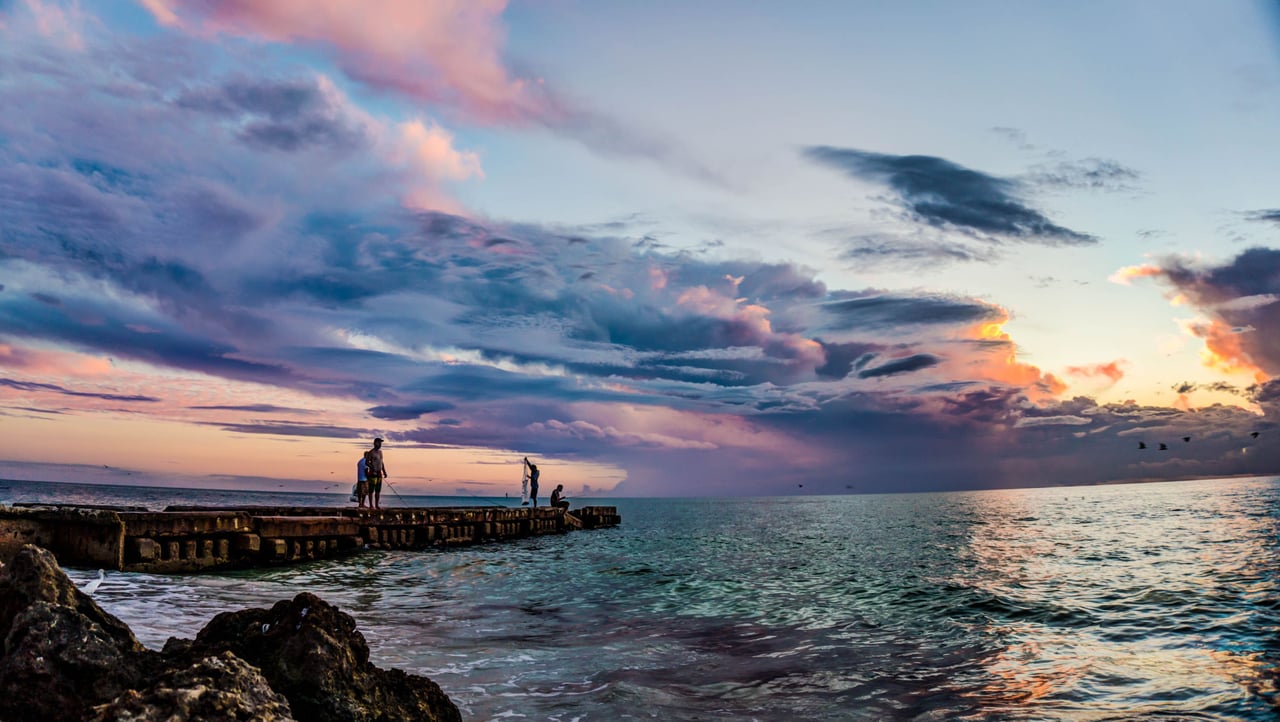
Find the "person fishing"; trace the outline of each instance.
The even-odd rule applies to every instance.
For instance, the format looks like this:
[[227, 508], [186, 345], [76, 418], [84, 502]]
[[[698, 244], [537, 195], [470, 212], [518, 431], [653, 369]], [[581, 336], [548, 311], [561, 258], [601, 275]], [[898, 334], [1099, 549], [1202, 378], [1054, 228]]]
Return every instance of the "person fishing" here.
[[536, 464], [531, 463], [526, 456], [523, 461], [527, 468], [529, 476], [530, 498], [532, 508], [537, 506], [537, 498], [540, 472]]
[[383, 439], [379, 437], [373, 440], [373, 447], [368, 453], [367, 470], [370, 504], [371, 508], [380, 509], [380, 498], [383, 480], [388, 476], [386, 466], [383, 459], [382, 445]]

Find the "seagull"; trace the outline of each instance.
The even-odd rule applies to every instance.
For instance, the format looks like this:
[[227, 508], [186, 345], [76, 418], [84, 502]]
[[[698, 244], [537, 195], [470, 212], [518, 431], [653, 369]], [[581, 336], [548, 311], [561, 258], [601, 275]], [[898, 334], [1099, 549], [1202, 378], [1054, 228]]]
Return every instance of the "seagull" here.
[[1168, 448], [1166, 444], [1164, 443], [1160, 443], [1159, 446], [1159, 450], [1167, 450]]
[[1145, 442], [1140, 441], [1137, 447], [1141, 450], [1142, 449], [1146, 449], [1147, 447], [1145, 443]]
[[87, 595], [91, 595], [95, 593], [99, 586], [105, 578], [105, 571], [99, 568], [97, 578], [90, 581], [83, 586], [81, 590]]
[[1257, 438], [1259, 436], [1260, 432], [1256, 431], [1253, 432], [1249, 435], [1253, 438]]
[[1189, 436], [1185, 436], [1181, 439], [1185, 442], [1189, 442], [1191, 439], [1191, 437]]

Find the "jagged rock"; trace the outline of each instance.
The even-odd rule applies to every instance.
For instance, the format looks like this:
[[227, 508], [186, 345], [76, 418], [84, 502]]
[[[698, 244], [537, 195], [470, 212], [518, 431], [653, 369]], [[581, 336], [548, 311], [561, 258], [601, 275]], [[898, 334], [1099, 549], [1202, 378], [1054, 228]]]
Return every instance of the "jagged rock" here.
[[160, 656], [143, 648], [125, 624], [103, 610], [69, 580], [49, 551], [26, 545], [0, 573], [0, 629], [4, 634], [4, 655], [0, 660], [0, 718], [14, 722], [80, 719], [89, 706], [109, 701], [129, 688], [138, 686], [151, 672]]
[[44, 722], [52, 720], [166, 720], [255, 720], [269, 722], [297, 719], [309, 722], [461, 722], [460, 713], [435, 682], [397, 670], [381, 670], [370, 663], [368, 646], [351, 617], [308, 592], [270, 608], [218, 614], [193, 641], [172, 639], [159, 654], [143, 647], [125, 624], [103, 610], [69, 580], [48, 551], [27, 545], [0, 572], [0, 635], [5, 643], [0, 661], [0, 720], [7, 722]]
[[234, 720], [244, 722], [293, 722], [287, 700], [271, 689], [259, 670], [228, 651], [219, 655], [202, 659], [190, 667], [168, 671], [142, 692], [129, 690], [110, 703], [95, 708], [88, 722], [190, 722], [210, 720]]
[[381, 670], [370, 663], [368, 645], [351, 617], [319, 598], [304, 591], [291, 600], [279, 602], [269, 610], [260, 608], [217, 614], [190, 645], [174, 641], [166, 646], [166, 654], [178, 658], [202, 657], [229, 651], [259, 668], [273, 689], [284, 695], [297, 719], [319, 722], [461, 721], [461, 714], [437, 684], [428, 679], [396, 670]]

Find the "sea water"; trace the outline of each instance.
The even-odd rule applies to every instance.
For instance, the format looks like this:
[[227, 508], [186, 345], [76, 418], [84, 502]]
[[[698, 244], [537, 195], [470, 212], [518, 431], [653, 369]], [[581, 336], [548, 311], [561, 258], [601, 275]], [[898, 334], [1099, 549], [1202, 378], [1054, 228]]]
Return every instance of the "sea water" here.
[[[313, 592], [354, 617], [376, 664], [427, 676], [439, 683], [468, 719], [854, 720], [923, 719], [952, 720], [1275, 719], [1280, 709], [1280, 477], [1149, 484], [900, 495], [726, 499], [609, 499], [623, 517], [621, 527], [444, 550], [365, 552], [353, 557], [273, 569], [197, 575], [109, 573], [94, 597], [101, 606], [130, 625], [144, 645], [158, 649], [169, 636], [190, 637], [215, 614]], [[221, 503], [347, 504], [342, 497], [0, 482], [3, 500], [122, 504]], [[519, 501], [383, 497], [388, 504], [514, 504]], [[88, 581], [97, 570], [71, 570], [73, 580]]]

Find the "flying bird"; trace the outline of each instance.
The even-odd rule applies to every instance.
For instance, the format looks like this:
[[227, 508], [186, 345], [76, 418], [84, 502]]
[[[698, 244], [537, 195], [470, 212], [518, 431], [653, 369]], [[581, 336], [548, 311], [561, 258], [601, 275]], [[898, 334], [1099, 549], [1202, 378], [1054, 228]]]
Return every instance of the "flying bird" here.
[[97, 578], [90, 581], [83, 586], [81, 590], [88, 595], [94, 594], [102, 582], [105, 578], [105, 570], [99, 569]]
[[1159, 450], [1167, 450], [1168, 448], [1166, 444], [1164, 443], [1160, 443], [1159, 446]]
[[1189, 436], [1185, 436], [1181, 439], [1185, 442], [1189, 442], [1191, 439], [1191, 437]]
[[1140, 441], [1138, 445], [1138, 447], [1140, 450], [1148, 448], [1147, 447], [1145, 443], [1145, 442]]
[[1249, 435], [1253, 438], [1257, 438], [1259, 436], [1260, 432], [1256, 431], [1253, 432]]

